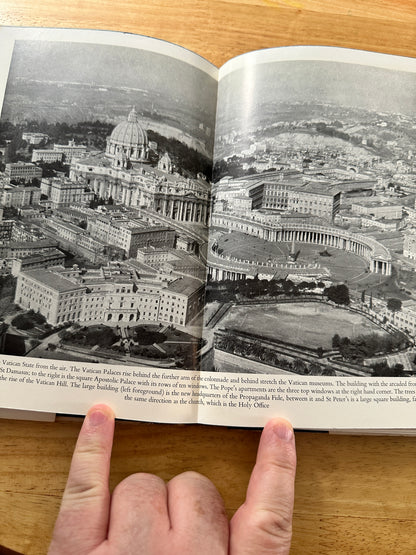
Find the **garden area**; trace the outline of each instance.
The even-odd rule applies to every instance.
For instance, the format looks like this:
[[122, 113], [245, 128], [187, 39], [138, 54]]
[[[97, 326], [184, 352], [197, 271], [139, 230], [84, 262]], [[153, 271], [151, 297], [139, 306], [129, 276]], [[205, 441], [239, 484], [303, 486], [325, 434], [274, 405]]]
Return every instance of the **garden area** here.
[[30, 311], [20, 313], [14, 317], [11, 321], [11, 325], [17, 329], [26, 331], [28, 330], [32, 330], [35, 328], [43, 328], [49, 329], [53, 327], [46, 323], [46, 318], [41, 314], [32, 310], [28, 310]]
[[351, 338], [347, 336], [342, 337], [338, 334], [335, 334], [332, 339], [332, 348], [338, 350], [343, 359], [354, 363], [361, 363], [364, 359], [373, 357], [380, 354], [386, 354], [401, 350], [408, 346], [405, 335], [397, 331], [394, 335], [386, 333], [382, 334], [378, 333], [362, 334]]
[[174, 361], [176, 366], [182, 368], [196, 368], [198, 361], [198, 353], [203, 343], [203, 339], [194, 337], [171, 326], [160, 325], [148, 325], [128, 326], [124, 328], [101, 325], [79, 327], [63, 330], [59, 333], [59, 337], [66, 347], [71, 346], [90, 349], [95, 348], [95, 352], [104, 351], [108, 354], [142, 358], [144, 359]]
[[56, 330], [46, 320], [44, 316], [33, 310], [23, 311], [13, 304], [14, 308], [13, 313], [19, 311], [10, 321], [11, 327], [7, 331], [3, 348], [3, 352], [6, 354], [23, 356], [41, 344], [42, 340], [51, 334]]
[[8, 275], [0, 275], [0, 314], [2, 318], [8, 315], [16, 313], [17, 308], [14, 302], [15, 293], [16, 285], [16, 278], [12, 276], [7, 274]]

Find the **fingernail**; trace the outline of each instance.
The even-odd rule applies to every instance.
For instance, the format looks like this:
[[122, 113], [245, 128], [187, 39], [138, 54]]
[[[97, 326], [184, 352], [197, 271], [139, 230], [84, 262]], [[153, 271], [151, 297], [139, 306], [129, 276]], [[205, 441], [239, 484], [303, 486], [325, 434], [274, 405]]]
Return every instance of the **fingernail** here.
[[276, 435], [279, 439], [288, 442], [293, 440], [294, 434], [293, 429], [290, 424], [284, 421], [278, 421], [275, 425], [274, 427], [274, 431]]
[[87, 414], [88, 420], [90, 425], [95, 426], [99, 426], [106, 422], [113, 417], [113, 411], [109, 407], [105, 406], [97, 406], [90, 409]]

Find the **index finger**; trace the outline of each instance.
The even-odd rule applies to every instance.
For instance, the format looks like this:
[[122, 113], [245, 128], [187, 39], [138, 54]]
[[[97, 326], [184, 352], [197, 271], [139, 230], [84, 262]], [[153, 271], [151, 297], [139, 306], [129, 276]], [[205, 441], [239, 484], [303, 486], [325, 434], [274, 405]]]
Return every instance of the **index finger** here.
[[293, 429], [289, 423], [282, 419], [273, 419], [267, 423], [261, 436], [257, 457], [250, 479], [245, 502], [237, 511], [231, 521], [230, 554], [249, 555], [260, 553], [289, 554], [292, 529], [292, 518], [294, 498], [294, 485], [296, 466], [296, 455]]
[[258, 508], [275, 511], [288, 508], [279, 506], [279, 504], [285, 504], [287, 499], [293, 502], [294, 492], [294, 484], [296, 468], [296, 454], [293, 427], [288, 422], [278, 417], [267, 422], [260, 439], [256, 462], [251, 475], [247, 492], [246, 502], [251, 503]]
[[114, 414], [111, 408], [105, 405], [95, 405], [88, 411], [79, 435], [73, 456], [67, 483], [64, 493], [50, 548], [49, 555], [71, 553], [88, 553], [106, 539], [109, 514], [110, 496], [108, 481], [109, 477], [110, 461], [114, 430]]

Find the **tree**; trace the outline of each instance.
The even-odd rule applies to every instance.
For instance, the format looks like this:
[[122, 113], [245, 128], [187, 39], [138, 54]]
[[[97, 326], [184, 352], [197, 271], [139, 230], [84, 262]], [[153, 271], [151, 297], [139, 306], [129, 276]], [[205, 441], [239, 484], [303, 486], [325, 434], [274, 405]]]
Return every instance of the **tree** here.
[[350, 301], [349, 291], [348, 287], [344, 284], [334, 285], [329, 287], [324, 290], [324, 294], [326, 295], [328, 299], [338, 304], [343, 305], [349, 305]]
[[400, 299], [394, 298], [389, 298], [387, 301], [387, 307], [389, 311], [395, 312], [400, 311], [402, 307], [402, 303]]
[[325, 376], [335, 376], [336, 374], [334, 369], [329, 367], [330, 366], [326, 366], [323, 368], [322, 375]]
[[28, 330], [33, 328], [37, 325], [42, 325], [46, 323], [46, 318], [41, 314], [30, 309], [28, 312], [20, 314], [14, 317], [11, 324], [18, 329], [24, 330]]
[[402, 377], [405, 375], [403, 365], [398, 363], [393, 366], [395, 367], [390, 367], [385, 359], [375, 364], [372, 367], [372, 375], [378, 377]]
[[71, 339], [72, 337], [72, 333], [65, 329], [63, 329], [58, 333], [58, 337], [63, 341], [67, 341]]
[[310, 375], [317, 376], [322, 375], [323, 373], [323, 369], [321, 365], [315, 362], [311, 362], [309, 366], [309, 371]]
[[18, 329], [24, 330], [28, 330], [33, 328], [34, 326], [34, 322], [25, 314], [20, 314], [15, 317], [11, 322], [12, 325]]
[[284, 279], [282, 283], [284, 293], [287, 294], [291, 294], [289, 293], [293, 292], [295, 286], [294, 282], [288, 279]]
[[297, 358], [293, 360], [293, 370], [298, 374], [306, 374], [308, 370], [307, 366], [304, 360]]
[[393, 368], [393, 376], [396, 377], [401, 377], [405, 375], [404, 371], [404, 367], [402, 364], [398, 363], [396, 363]]
[[332, 346], [334, 349], [338, 349], [340, 345], [341, 339], [339, 335], [340, 334], [335, 334], [332, 338]]
[[270, 296], [275, 296], [281, 293], [282, 292], [282, 288], [280, 284], [275, 280], [277, 279], [273, 279], [269, 281], [268, 286], [268, 292]]

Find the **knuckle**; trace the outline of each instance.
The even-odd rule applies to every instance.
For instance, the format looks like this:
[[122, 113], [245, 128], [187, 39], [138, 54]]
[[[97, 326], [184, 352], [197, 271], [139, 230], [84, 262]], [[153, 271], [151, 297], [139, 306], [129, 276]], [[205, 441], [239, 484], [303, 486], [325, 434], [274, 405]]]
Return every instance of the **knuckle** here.
[[89, 461], [90, 464], [97, 460], [110, 455], [106, 446], [103, 442], [95, 440], [84, 444], [77, 445], [76, 452], [77, 459], [81, 461]]
[[116, 487], [113, 494], [123, 495], [126, 492], [132, 493], [136, 491], [151, 496], [158, 494], [162, 491], [164, 492], [166, 487], [164, 481], [158, 476], [148, 473], [137, 473], [130, 475], [121, 481]]
[[244, 553], [256, 555], [260, 553], [264, 554], [285, 555], [289, 554], [292, 536], [292, 513], [289, 506], [286, 511], [282, 506], [273, 510], [258, 507], [254, 509], [247, 506], [241, 506], [242, 512], [234, 516], [230, 523], [231, 533], [231, 544], [230, 555], [236, 555], [239, 553]]
[[84, 475], [81, 479], [68, 485], [65, 492], [66, 497], [73, 502], [81, 502], [85, 500], [91, 500], [99, 498], [103, 498], [106, 494], [105, 484], [95, 475], [90, 473]]
[[209, 479], [205, 476], [195, 471], [186, 471], [184, 472], [179, 474], [174, 478], [172, 480], [178, 479], [182, 480], [182, 479], [198, 481], [208, 481], [209, 483]]
[[283, 540], [290, 540], [292, 535], [292, 512], [291, 507], [282, 505], [279, 509], [271, 510], [273, 509], [264, 509], [257, 512], [251, 523], [252, 526], [261, 534], [277, 542], [281, 542]]
[[186, 488], [187, 490], [194, 491], [204, 490], [209, 492], [211, 489], [215, 489], [215, 487], [209, 479], [205, 476], [197, 472], [193, 471], [186, 471], [172, 478], [169, 482], [169, 487], [180, 488]]
[[169, 489], [173, 488], [177, 491], [180, 490], [185, 491], [190, 495], [194, 497], [198, 497], [202, 495], [207, 502], [213, 503], [220, 499], [221, 499], [217, 489], [210, 479], [203, 475], [193, 471], [187, 471], [172, 478], [169, 483]]
[[258, 467], [259, 474], [262, 476], [262, 480], [266, 483], [294, 483], [296, 472], [296, 457], [288, 456], [275, 461], [267, 461], [267, 463], [259, 464]]
[[175, 496], [186, 497], [187, 502], [194, 516], [198, 519], [203, 519], [208, 521], [217, 529], [221, 529], [226, 525], [228, 530], [228, 521], [222, 497], [213, 483], [208, 477], [193, 471], [187, 471], [177, 476], [170, 481], [169, 486], [170, 490]]

